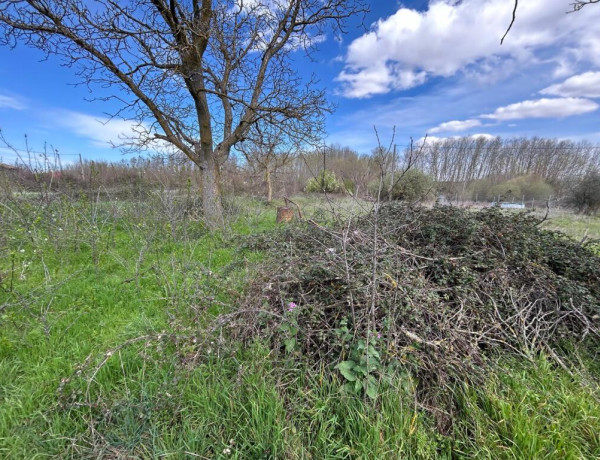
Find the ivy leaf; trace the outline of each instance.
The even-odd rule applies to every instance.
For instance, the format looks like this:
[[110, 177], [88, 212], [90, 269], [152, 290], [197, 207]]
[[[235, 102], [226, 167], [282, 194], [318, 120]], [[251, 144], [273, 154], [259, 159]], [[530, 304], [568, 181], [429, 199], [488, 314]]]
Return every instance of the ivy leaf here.
[[357, 378], [356, 374], [354, 371], [356, 364], [352, 361], [341, 361], [336, 367], [345, 378], [350, 382], [354, 382]]

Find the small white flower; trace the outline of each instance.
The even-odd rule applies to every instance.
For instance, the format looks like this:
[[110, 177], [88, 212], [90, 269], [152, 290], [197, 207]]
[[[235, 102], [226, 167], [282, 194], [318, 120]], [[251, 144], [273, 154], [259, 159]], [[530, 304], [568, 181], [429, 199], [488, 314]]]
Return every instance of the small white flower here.
[[62, 231], [63, 231], [63, 228], [60, 228], [57, 230]]
[[231, 454], [231, 450], [230, 448], [226, 448], [223, 450], [223, 454], [227, 455]]
[[24, 249], [20, 249], [20, 253], [24, 253], [26, 251]]

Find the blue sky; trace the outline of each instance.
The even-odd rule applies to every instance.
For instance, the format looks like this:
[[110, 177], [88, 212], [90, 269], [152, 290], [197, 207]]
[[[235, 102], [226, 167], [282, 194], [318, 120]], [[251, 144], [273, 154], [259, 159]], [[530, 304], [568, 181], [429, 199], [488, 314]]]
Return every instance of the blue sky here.
[[[397, 143], [402, 145], [426, 135], [442, 138], [465, 135], [541, 136], [579, 140], [587, 139], [600, 145], [600, 16], [600, 4], [588, 6], [578, 13], [567, 14], [571, 0], [529, 0], [520, 4], [516, 23], [502, 46], [499, 41], [511, 19], [513, 0], [421, 0], [417, 1], [373, 1], [363, 28], [354, 20], [344, 36], [328, 35], [310, 65], [299, 56], [298, 61], [303, 73], [316, 72], [337, 110], [327, 118], [327, 142], [344, 144], [367, 154], [376, 144], [374, 125], [386, 144], [395, 126]], [[43, 60], [43, 54], [19, 45], [16, 49], [0, 48], [0, 125], [5, 137], [19, 147], [24, 145], [23, 136], [27, 134], [32, 148], [39, 151], [45, 142], [57, 148], [65, 161], [76, 159], [78, 154], [91, 159], [120, 160], [124, 154], [108, 145], [131, 128], [127, 121], [117, 120], [102, 124], [116, 107], [113, 102], [85, 101], [93, 95], [86, 86], [73, 86], [78, 81], [72, 69], [61, 67], [57, 59]], [[3, 161], [13, 160], [8, 152], [0, 150]]]

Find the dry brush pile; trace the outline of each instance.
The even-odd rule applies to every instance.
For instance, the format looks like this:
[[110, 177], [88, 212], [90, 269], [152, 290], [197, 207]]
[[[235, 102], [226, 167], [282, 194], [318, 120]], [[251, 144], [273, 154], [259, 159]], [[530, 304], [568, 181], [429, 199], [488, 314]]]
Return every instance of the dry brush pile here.
[[531, 358], [543, 351], [567, 369], [566, 352], [584, 343], [587, 350], [597, 346], [600, 309], [600, 257], [593, 252], [594, 242], [581, 244], [559, 233], [540, 229], [540, 220], [526, 214], [505, 213], [497, 209], [485, 209], [479, 212], [439, 206], [431, 209], [393, 204], [384, 206], [379, 211], [332, 226], [323, 226], [315, 222], [299, 223], [277, 233], [250, 238], [247, 245], [264, 249], [271, 255], [263, 277], [256, 283], [246, 306], [236, 322], [237, 334], [249, 338], [261, 335], [269, 338], [276, 353], [305, 360], [318, 368], [327, 368], [340, 373], [349, 389], [376, 397], [378, 385], [391, 373], [405, 372], [418, 383], [417, 392], [423, 404], [436, 405], [441, 390], [454, 382], [477, 377], [486, 368], [485, 363], [504, 352]]

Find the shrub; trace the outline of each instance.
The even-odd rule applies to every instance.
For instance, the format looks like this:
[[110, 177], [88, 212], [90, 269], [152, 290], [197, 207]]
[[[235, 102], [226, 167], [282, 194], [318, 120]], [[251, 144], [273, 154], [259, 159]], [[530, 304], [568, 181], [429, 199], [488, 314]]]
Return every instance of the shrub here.
[[488, 199], [496, 200], [501, 201], [512, 201], [516, 200], [520, 201], [522, 197], [521, 187], [517, 184], [511, 181], [507, 181], [496, 185], [491, 188], [488, 193]]
[[481, 179], [473, 182], [470, 186], [471, 196], [480, 200], [495, 200], [499, 198], [502, 200], [515, 200], [520, 201], [523, 197], [527, 200], [545, 200], [555, 193], [552, 186], [541, 178], [529, 175], [525, 176], [521, 176], [493, 185], [492, 178]]
[[537, 178], [533, 178], [529, 176], [524, 176], [521, 178], [517, 178], [522, 180], [521, 191], [525, 195], [525, 199], [532, 200], [547, 200], [550, 196], [554, 194], [553, 186], [541, 179]]
[[354, 195], [356, 192], [356, 185], [351, 179], [345, 178], [343, 180], [343, 187], [345, 191], [351, 195]]
[[[394, 179], [394, 184], [392, 192], [392, 200], [414, 202], [424, 200], [433, 196], [435, 191], [435, 184], [431, 177], [419, 170], [411, 169], [404, 174], [401, 178], [397, 175]], [[385, 200], [389, 199], [389, 189], [391, 176], [386, 176], [381, 193], [381, 198]], [[372, 196], [376, 197], [378, 192], [379, 185], [379, 181], [374, 181], [369, 184], [369, 190]]]
[[589, 174], [578, 183], [573, 189], [568, 201], [579, 212], [584, 213], [589, 215], [597, 213], [600, 209], [600, 173], [596, 171]]
[[306, 187], [306, 191], [310, 193], [337, 193], [341, 191], [344, 187], [336, 177], [334, 171], [324, 170], [315, 177], [311, 178], [307, 181]]

